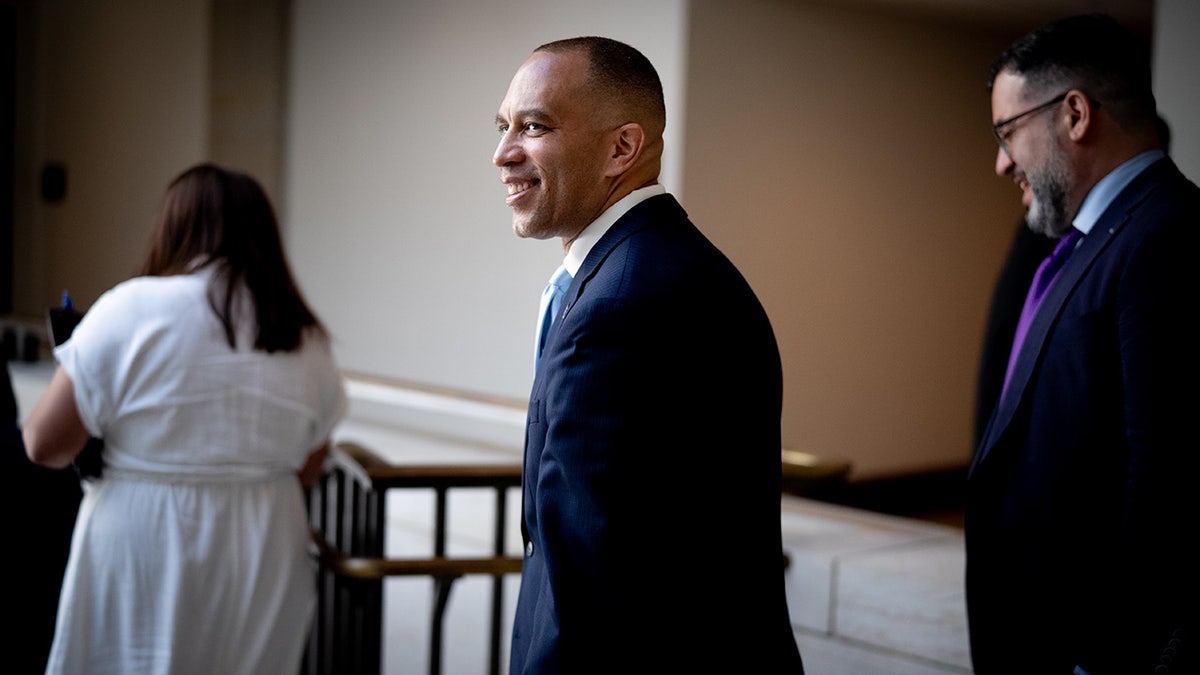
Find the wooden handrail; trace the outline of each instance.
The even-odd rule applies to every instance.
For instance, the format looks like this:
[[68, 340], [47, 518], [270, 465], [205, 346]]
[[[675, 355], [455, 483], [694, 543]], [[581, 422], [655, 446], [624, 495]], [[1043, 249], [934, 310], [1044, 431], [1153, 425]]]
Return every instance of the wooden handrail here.
[[471, 465], [456, 465], [422, 465], [392, 466], [369, 469], [368, 474], [376, 487], [397, 488], [451, 486], [456, 487], [515, 487], [520, 484], [521, 468], [519, 464]]
[[513, 487], [520, 485], [521, 467], [519, 463], [485, 464], [441, 464], [395, 465], [389, 463], [361, 445], [347, 441], [339, 441], [331, 454], [331, 460], [348, 473], [356, 474], [361, 484], [376, 489], [449, 486], [460, 487], [498, 486]]
[[317, 549], [321, 564], [340, 576], [363, 580], [379, 580], [393, 576], [412, 576], [457, 577], [475, 574], [493, 575], [517, 573], [521, 571], [522, 558], [515, 556], [498, 556], [478, 558], [460, 558], [438, 557], [415, 559], [405, 559], [345, 556], [328, 544], [320, 533], [313, 529], [312, 540]]

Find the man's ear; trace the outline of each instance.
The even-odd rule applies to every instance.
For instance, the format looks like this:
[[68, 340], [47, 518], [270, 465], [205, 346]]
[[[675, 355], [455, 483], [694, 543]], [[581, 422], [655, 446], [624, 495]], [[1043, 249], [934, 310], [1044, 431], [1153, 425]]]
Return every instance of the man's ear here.
[[1069, 118], [1069, 139], [1077, 142], [1084, 138], [1089, 132], [1094, 121], [1094, 116], [1096, 112], [1096, 105], [1082, 91], [1072, 90], [1067, 93], [1064, 102]]
[[641, 125], [631, 121], [613, 130], [610, 135], [608, 169], [606, 175], [615, 177], [624, 173], [633, 167], [643, 152], [646, 138], [645, 132]]

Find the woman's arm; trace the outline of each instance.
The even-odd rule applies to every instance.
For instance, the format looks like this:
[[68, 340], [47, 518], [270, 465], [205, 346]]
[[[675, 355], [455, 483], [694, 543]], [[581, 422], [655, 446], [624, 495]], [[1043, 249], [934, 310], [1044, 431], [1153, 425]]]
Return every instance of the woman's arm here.
[[73, 383], [61, 366], [57, 369], [45, 393], [31, 413], [23, 429], [23, 435], [27, 454], [33, 463], [50, 468], [64, 468], [70, 465], [87, 444], [90, 435], [81, 420], [76, 407]]
[[328, 454], [330, 446], [329, 442], [326, 443], [309, 454], [304, 465], [298, 473], [301, 484], [306, 489], [314, 486], [320, 478], [323, 472], [323, 466]]

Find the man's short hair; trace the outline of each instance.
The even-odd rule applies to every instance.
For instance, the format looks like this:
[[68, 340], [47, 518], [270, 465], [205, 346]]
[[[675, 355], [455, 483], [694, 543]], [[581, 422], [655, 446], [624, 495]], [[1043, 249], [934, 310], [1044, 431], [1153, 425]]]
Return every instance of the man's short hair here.
[[1156, 118], [1156, 104], [1151, 85], [1150, 46], [1137, 38], [1113, 18], [1103, 14], [1086, 14], [1057, 20], [1031, 32], [1016, 41], [998, 57], [992, 65], [987, 87], [990, 92], [997, 76], [1004, 70], [1025, 78], [1027, 95], [1031, 97], [1054, 96], [1067, 89], [1080, 89], [1095, 102], [1107, 108], [1121, 126], [1147, 124]]
[[660, 132], [665, 125], [665, 106], [662, 85], [658, 73], [650, 61], [638, 50], [624, 43], [606, 37], [586, 36], [558, 40], [541, 45], [533, 51], [554, 53], [583, 52], [588, 56], [590, 66], [586, 87], [602, 99], [620, 102], [624, 109], [646, 117], [635, 121], [655, 124]]

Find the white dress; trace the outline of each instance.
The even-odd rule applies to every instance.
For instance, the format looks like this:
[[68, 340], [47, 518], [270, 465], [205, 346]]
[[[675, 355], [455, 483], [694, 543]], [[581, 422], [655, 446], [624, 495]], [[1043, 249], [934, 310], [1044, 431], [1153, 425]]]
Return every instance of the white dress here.
[[298, 672], [315, 605], [315, 564], [307, 551], [308, 532], [303, 493], [296, 474], [309, 454], [326, 440], [345, 409], [345, 391], [327, 339], [309, 332], [301, 349], [290, 353], [253, 351], [253, 334], [240, 331], [237, 351], [231, 350], [205, 295], [208, 273], [129, 280], [102, 294], [55, 356], [74, 384], [77, 408], [88, 432], [104, 440], [102, 477], [87, 483], [74, 531], [47, 673], [290, 673]]

